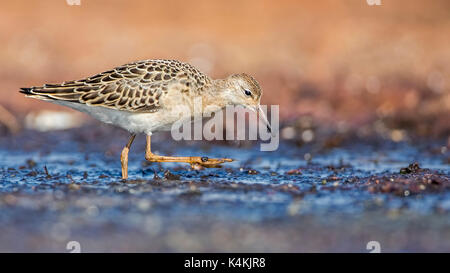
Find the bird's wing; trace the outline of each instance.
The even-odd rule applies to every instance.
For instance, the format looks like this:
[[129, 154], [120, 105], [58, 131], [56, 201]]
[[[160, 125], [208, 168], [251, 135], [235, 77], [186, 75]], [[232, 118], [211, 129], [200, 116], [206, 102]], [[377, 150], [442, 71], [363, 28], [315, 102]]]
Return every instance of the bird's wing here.
[[46, 84], [40, 87], [22, 88], [20, 92], [24, 93], [29, 96], [45, 100], [57, 100], [102, 107], [112, 108], [118, 110], [134, 112], [156, 112], [160, 107], [160, 97], [167, 94], [168, 85], [176, 81], [189, 87], [189, 75], [183, 69], [183, 64], [175, 61], [149, 60], [124, 65], [108, 71], [81, 80], [65, 82], [61, 84]]

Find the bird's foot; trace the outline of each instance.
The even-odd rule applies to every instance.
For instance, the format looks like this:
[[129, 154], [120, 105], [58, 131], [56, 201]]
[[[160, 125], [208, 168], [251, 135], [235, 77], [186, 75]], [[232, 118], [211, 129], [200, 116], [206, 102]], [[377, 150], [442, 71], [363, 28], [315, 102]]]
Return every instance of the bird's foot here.
[[218, 158], [198, 157], [190, 157], [193, 159], [190, 163], [192, 169], [199, 169], [203, 167], [210, 168], [220, 168], [222, 163], [231, 162], [235, 160], [228, 158]]
[[228, 162], [232, 162], [233, 160], [234, 159], [226, 158], [219, 158], [197, 157], [180, 157], [164, 156], [156, 155], [152, 153], [146, 155], [146, 160], [147, 160], [151, 162], [183, 162], [188, 163], [190, 164], [192, 168], [205, 167], [209, 168], [220, 167], [221, 164]]

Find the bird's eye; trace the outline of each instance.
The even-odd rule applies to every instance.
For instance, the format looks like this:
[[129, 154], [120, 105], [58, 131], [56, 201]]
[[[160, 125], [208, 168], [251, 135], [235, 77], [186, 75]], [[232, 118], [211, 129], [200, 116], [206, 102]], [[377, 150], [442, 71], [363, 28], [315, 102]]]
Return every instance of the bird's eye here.
[[247, 90], [244, 90], [245, 95], [247, 96], [251, 96], [252, 95], [251, 91]]

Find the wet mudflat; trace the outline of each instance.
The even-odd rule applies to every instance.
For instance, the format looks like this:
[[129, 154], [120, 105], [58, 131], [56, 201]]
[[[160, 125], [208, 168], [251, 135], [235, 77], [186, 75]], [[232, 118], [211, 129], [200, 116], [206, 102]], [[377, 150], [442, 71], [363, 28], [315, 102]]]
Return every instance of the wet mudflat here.
[[130, 150], [129, 181], [120, 180], [120, 152], [128, 134], [116, 129], [94, 126], [87, 126], [80, 129], [42, 133], [28, 130], [15, 136], [2, 136], [0, 144], [0, 251], [46, 251], [65, 252], [68, 241], [79, 241], [82, 252], [109, 251], [157, 252], [198, 251], [242, 251], [294, 252], [337, 251], [368, 252], [365, 245], [370, 241], [379, 241], [382, 251], [450, 251], [450, 175], [449, 156], [446, 140], [422, 140], [395, 142], [383, 139], [348, 139], [331, 146], [319, 141], [301, 145], [293, 141], [282, 141], [276, 152], [260, 152], [258, 143], [175, 142], [165, 135], [155, 135], [154, 140], [154, 152], [166, 155], [206, 155], [212, 157], [231, 157], [238, 160], [219, 169], [192, 170], [188, 165], [175, 163], [149, 164], [144, 161], [144, 137], [140, 136]]

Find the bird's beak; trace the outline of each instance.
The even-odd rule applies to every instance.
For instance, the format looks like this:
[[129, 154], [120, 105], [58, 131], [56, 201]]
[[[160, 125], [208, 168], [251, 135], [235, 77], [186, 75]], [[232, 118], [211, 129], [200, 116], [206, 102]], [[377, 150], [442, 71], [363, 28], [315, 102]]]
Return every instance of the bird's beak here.
[[270, 124], [266, 116], [266, 115], [262, 109], [260, 105], [258, 105], [254, 108], [256, 108], [256, 111], [254, 112], [258, 112], [260, 119], [262, 119], [263, 123], [267, 126], [267, 131], [270, 133], [272, 133], [271, 125]]

